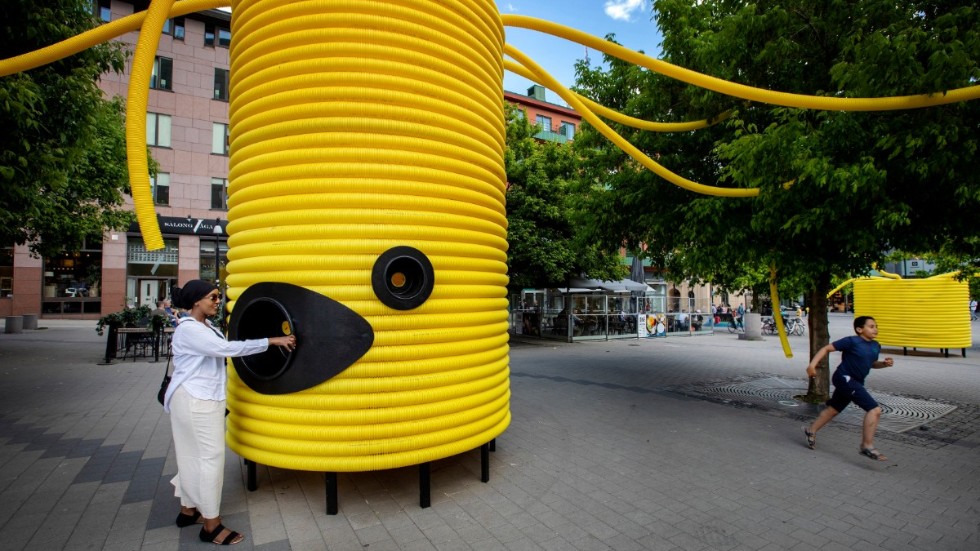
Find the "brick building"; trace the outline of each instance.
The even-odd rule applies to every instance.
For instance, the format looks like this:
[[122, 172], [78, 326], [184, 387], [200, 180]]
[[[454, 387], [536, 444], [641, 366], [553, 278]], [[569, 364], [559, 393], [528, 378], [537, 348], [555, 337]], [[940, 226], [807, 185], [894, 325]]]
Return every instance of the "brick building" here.
[[541, 130], [535, 137], [541, 140], [563, 143], [573, 139], [581, 123], [581, 116], [573, 109], [545, 101], [545, 88], [537, 84], [528, 89], [528, 95], [522, 95], [506, 91], [504, 93], [504, 100], [519, 107], [521, 111], [528, 120], [540, 126]]
[[[102, 243], [88, 243], [78, 253], [67, 253], [55, 258], [32, 258], [26, 246], [0, 248], [0, 315], [39, 313], [44, 317], [70, 317], [93, 318], [121, 309], [125, 304], [151, 304], [168, 295], [170, 286], [197, 277], [212, 279], [224, 263], [226, 247], [228, 152], [228, 93], [230, 29], [230, 12], [209, 10], [169, 20], [161, 38], [153, 71], [147, 111], [147, 140], [153, 157], [159, 164], [159, 175], [151, 181], [152, 192], [165, 242], [164, 251], [146, 251], [138, 227], [106, 234]], [[104, 21], [115, 20], [146, 8], [148, 2], [95, 1], [96, 14]], [[107, 73], [99, 84], [108, 97], [126, 96], [131, 66], [123, 74]], [[139, 32], [130, 32], [118, 39], [134, 50]]]

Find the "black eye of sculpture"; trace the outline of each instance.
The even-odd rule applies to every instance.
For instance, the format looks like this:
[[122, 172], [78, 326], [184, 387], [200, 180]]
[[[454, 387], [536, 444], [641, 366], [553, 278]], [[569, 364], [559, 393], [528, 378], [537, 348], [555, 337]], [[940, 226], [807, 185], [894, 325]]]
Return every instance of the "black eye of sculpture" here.
[[261, 282], [248, 287], [235, 302], [229, 325], [229, 337], [233, 340], [272, 337], [290, 334], [296, 335], [297, 346], [292, 352], [273, 345], [264, 352], [232, 359], [236, 372], [244, 383], [256, 392], [273, 395], [300, 392], [327, 381], [352, 365], [371, 348], [374, 338], [373, 330], [369, 323], [356, 312], [329, 297], [296, 285], [278, 282]]
[[408, 310], [416, 308], [425, 302], [431, 294], [434, 284], [434, 271], [431, 263], [424, 253], [412, 247], [398, 246], [384, 252], [375, 263], [372, 272], [372, 286], [375, 294], [382, 303], [397, 310]]

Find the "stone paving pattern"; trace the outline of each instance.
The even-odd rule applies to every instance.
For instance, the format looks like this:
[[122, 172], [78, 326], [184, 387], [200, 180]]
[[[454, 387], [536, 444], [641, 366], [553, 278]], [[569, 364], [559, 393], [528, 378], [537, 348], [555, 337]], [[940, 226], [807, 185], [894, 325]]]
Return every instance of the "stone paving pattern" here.
[[[800, 426], [817, 408], [784, 413], [777, 407], [742, 407], [677, 390], [766, 376], [805, 381], [807, 338], [791, 337], [795, 359], [786, 359], [776, 338], [742, 342], [726, 331], [707, 336], [567, 344], [535, 341], [514, 341], [511, 352], [513, 425], [495, 442], [489, 483], [480, 483], [478, 450], [432, 464], [432, 507], [419, 508], [417, 468], [339, 475], [340, 514], [325, 515], [323, 474], [259, 467], [259, 490], [246, 492], [241, 458], [228, 452], [223, 513], [224, 524], [247, 535], [237, 550], [695, 550], [977, 550], [980, 543], [980, 346], [946, 359], [926, 350], [910, 357], [893, 350], [896, 366], [873, 372], [867, 383], [873, 391], [958, 405], [954, 412], [927, 424], [930, 430], [878, 435], [877, 445], [891, 460], [877, 464], [857, 454], [860, 436], [856, 427], [837, 422], [819, 433], [816, 451], [806, 449]], [[168, 480], [176, 473], [168, 418], [154, 399], [164, 364], [133, 360], [98, 366], [106, 342], [94, 332], [95, 322], [41, 320], [42, 330], [0, 335], [0, 549], [61, 549], [150, 550], [209, 549], [193, 527], [178, 529], [173, 523], [179, 506]], [[832, 337], [851, 334], [848, 316], [831, 315]]]

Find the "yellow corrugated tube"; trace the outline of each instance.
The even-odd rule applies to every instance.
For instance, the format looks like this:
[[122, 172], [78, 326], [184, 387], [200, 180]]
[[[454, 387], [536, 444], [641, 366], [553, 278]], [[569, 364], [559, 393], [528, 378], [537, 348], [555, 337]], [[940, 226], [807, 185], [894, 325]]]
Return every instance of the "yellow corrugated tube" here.
[[511, 45], [504, 45], [504, 51], [538, 78], [549, 88], [555, 91], [588, 121], [595, 129], [646, 168], [674, 185], [700, 194], [725, 197], [753, 197], [759, 194], [759, 188], [725, 188], [701, 184], [685, 178], [665, 168], [624, 138], [590, 110], [587, 105], [558, 82], [532, 60]]
[[[292, 283], [339, 301], [365, 319], [374, 331], [373, 344], [361, 358], [334, 377], [307, 390], [283, 394], [257, 393], [230, 370], [227, 443], [239, 454], [262, 464], [315, 471], [364, 471], [418, 464], [468, 451], [498, 436], [510, 424], [506, 283], [506, 231], [502, 75], [503, 29], [492, 0], [366, 2], [329, 0], [296, 2], [241, 1], [233, 2], [231, 58], [228, 293], [231, 310], [249, 285], [269, 281]], [[372, 285], [372, 270], [380, 255], [397, 246], [414, 247], [430, 260], [435, 278], [431, 294], [419, 307], [399, 311], [380, 302]]]
[[[678, 132], [686, 132], [706, 128], [728, 119], [733, 111], [729, 109], [711, 118], [696, 121], [676, 122], [665, 122], [649, 121], [625, 115], [595, 102], [590, 99], [569, 90], [568, 93], [573, 94], [592, 111], [600, 116], [633, 128], [663, 133]], [[539, 84], [545, 85], [542, 78], [522, 65], [510, 60], [504, 59], [504, 65], [505, 69]], [[561, 92], [555, 91], [563, 96]]]
[[157, 220], [150, 186], [148, 161], [146, 151], [146, 116], [152, 68], [163, 26], [169, 15], [174, 0], [154, 0], [148, 8], [136, 46], [128, 89], [126, 127], [127, 162], [133, 200], [137, 218], [143, 235], [143, 240], [147, 250], [159, 250], [165, 246]]
[[770, 289], [770, 296], [773, 312], [773, 316], [784, 354], [788, 358], [792, 358], [793, 354], [789, 343], [785, 329], [785, 325], [782, 319], [777, 284], [777, 269], [773, 263], [770, 267], [770, 277], [769, 281]]
[[516, 27], [534, 30], [570, 40], [662, 74], [671, 78], [702, 88], [738, 98], [781, 106], [834, 111], [881, 111], [915, 109], [949, 104], [980, 99], [980, 85], [916, 95], [873, 98], [849, 98], [805, 95], [774, 91], [738, 84], [683, 68], [642, 54], [600, 38], [559, 24], [526, 16], [504, 14], [501, 18], [505, 26]]
[[[0, 77], [35, 68], [80, 52], [95, 45], [106, 42], [123, 34], [140, 29], [147, 16], [147, 12], [139, 11], [127, 16], [100, 25], [83, 33], [49, 46], [0, 61]], [[181, 0], [174, 3], [169, 13], [170, 18], [204, 10], [227, 6], [231, 5], [231, 0]]]

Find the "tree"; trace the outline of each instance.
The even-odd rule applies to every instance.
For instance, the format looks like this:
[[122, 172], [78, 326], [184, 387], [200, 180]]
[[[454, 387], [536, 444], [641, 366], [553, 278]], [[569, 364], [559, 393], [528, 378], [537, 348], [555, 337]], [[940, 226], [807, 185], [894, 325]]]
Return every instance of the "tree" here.
[[538, 141], [533, 136], [540, 130], [518, 114], [517, 109], [508, 104], [505, 164], [507, 177], [508, 255], [508, 268], [512, 293], [526, 288], [564, 287], [571, 278], [583, 276], [604, 279], [622, 279], [626, 274], [616, 247], [602, 249], [584, 242], [577, 233], [571, 218], [570, 182], [579, 173], [579, 161], [570, 145]]
[[[35, 254], [50, 255], [78, 249], [86, 238], [99, 240], [106, 229], [120, 229], [130, 224], [131, 216], [123, 207], [123, 194], [128, 192], [122, 103], [104, 100], [97, 83], [101, 75], [110, 70], [122, 72], [125, 56], [119, 44], [107, 44], [94, 47], [62, 60], [25, 72], [0, 78], [0, 125], [4, 130], [0, 135], [0, 243], [29, 244]], [[0, 27], [0, 57], [7, 58], [38, 49], [80, 33], [96, 25], [91, 2], [84, 0], [56, 0], [40, 3], [23, 0], [12, 0], [4, 3], [4, 17]]]
[[[903, 112], [855, 113], [802, 110], [743, 101], [673, 81], [648, 71], [610, 60], [609, 70], [578, 64], [578, 90], [592, 98], [639, 118], [673, 121], [703, 119], [734, 108], [733, 116], [715, 127], [679, 135], [626, 131], [634, 144], [684, 176], [702, 183], [733, 187], [758, 187], [761, 195], [752, 199], [729, 199], [692, 195], [648, 174], [584, 127], [579, 141], [595, 150], [588, 161], [592, 186], [605, 181], [603, 192], [590, 194], [581, 211], [591, 235], [603, 242], [651, 243], [654, 259], [677, 273], [710, 279], [724, 286], [765, 285], [769, 266], [775, 267], [782, 292], [791, 286], [803, 291], [810, 309], [810, 355], [828, 342], [826, 298], [833, 274], [864, 274], [891, 249], [934, 250], [949, 248], [975, 259], [978, 230], [968, 222], [980, 205], [976, 184], [979, 102]], [[818, 2], [770, 0], [748, 3], [720, 1], [658, 0], [655, 6], [666, 61], [730, 81], [762, 88], [811, 95], [867, 97], [929, 93], [975, 84], [980, 76], [980, 14], [967, 2], [895, 1], [881, 0]], [[823, 400], [829, 393], [829, 369], [826, 360], [808, 389], [808, 400]], [[625, 233], [610, 218], [635, 221]]]

